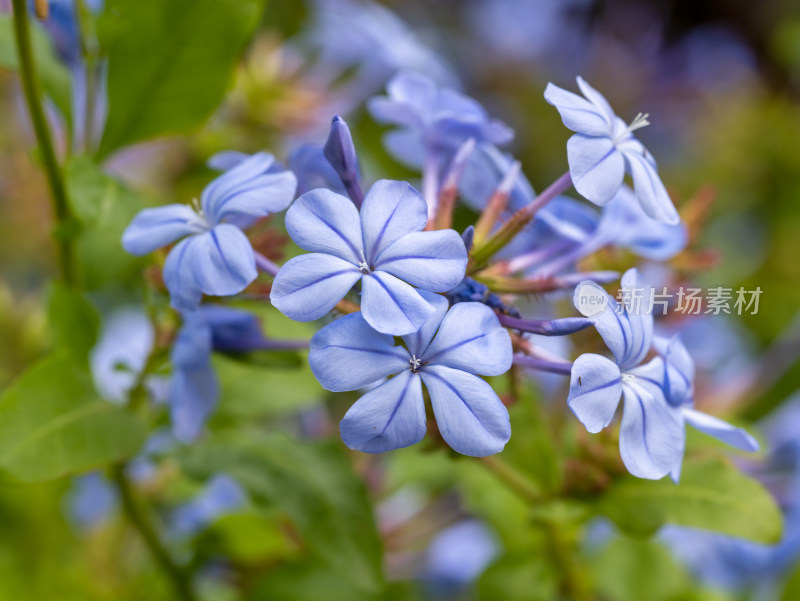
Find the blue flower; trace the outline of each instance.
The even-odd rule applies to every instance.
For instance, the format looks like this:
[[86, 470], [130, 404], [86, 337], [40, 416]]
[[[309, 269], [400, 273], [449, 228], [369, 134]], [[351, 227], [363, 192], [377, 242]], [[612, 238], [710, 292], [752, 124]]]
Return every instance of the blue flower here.
[[190, 536], [196, 534], [206, 526], [222, 516], [232, 513], [240, 508], [245, 504], [246, 496], [240, 485], [232, 478], [224, 474], [217, 474], [194, 499], [176, 509], [171, 516], [171, 533], [177, 536]]
[[99, 472], [91, 472], [74, 479], [66, 500], [67, 513], [73, 524], [82, 529], [89, 529], [103, 522], [116, 507], [117, 501], [116, 492], [106, 478]]
[[228, 352], [246, 352], [263, 346], [265, 342], [258, 319], [243, 311], [215, 305], [203, 305], [195, 311], [184, 313], [184, 323], [177, 335], [171, 354], [173, 370], [169, 399], [173, 432], [176, 438], [182, 442], [191, 442], [199, 436], [204, 425], [215, 408], [219, 395], [219, 385], [211, 363], [212, 350]]
[[313, 373], [324, 388], [331, 391], [355, 390], [375, 383], [388, 376], [394, 376], [366, 393], [348, 411], [339, 426], [342, 438], [347, 447], [369, 453], [378, 453], [412, 445], [422, 440], [426, 432], [426, 419], [422, 385], [427, 388], [441, 435], [454, 450], [469, 456], [483, 456], [500, 452], [510, 438], [510, 425], [507, 410], [489, 384], [479, 376], [501, 375], [511, 367], [512, 349], [510, 338], [491, 309], [479, 303], [459, 303], [448, 310], [447, 300], [436, 294], [422, 292], [434, 312], [416, 333], [403, 337], [404, 346], [396, 345], [393, 337], [374, 331], [359, 312], [340, 318], [319, 331], [311, 340], [309, 362]]
[[124, 232], [122, 242], [127, 251], [135, 255], [143, 255], [184, 237], [169, 253], [164, 266], [164, 278], [174, 308], [185, 311], [197, 308], [203, 295], [228, 296], [240, 292], [256, 278], [257, 274], [252, 246], [244, 233], [235, 225], [227, 221], [263, 217], [286, 208], [292, 200], [296, 186], [295, 176], [289, 172], [272, 173], [268, 171], [273, 164], [273, 157], [265, 153], [258, 153], [243, 161], [210, 183], [203, 192], [200, 207], [175, 204], [142, 210]]
[[[638, 272], [632, 268], [622, 277], [623, 306], [593, 282], [583, 282], [576, 288], [574, 300], [576, 308], [587, 317], [593, 318], [595, 327], [614, 356], [614, 361], [599, 355], [588, 353], [577, 358], [572, 367], [568, 405], [590, 433], [598, 433], [610, 424], [616, 413], [620, 398], [624, 395], [624, 406], [619, 438], [621, 458], [630, 473], [640, 478], [659, 479], [671, 472], [681, 461], [684, 445], [684, 426], [679, 414], [667, 401], [660, 385], [651, 379], [653, 364], [641, 365], [651, 348], [653, 335], [653, 317], [647, 306], [648, 292], [639, 282]], [[598, 313], [594, 308], [605, 305]]]
[[300, 197], [286, 213], [286, 228], [295, 243], [312, 253], [292, 258], [281, 269], [275, 278], [271, 293], [272, 304], [291, 319], [309, 321], [325, 316], [359, 280], [362, 287], [362, 312], [365, 320], [379, 332], [404, 336], [415, 331], [435, 312], [433, 308], [414, 287], [435, 292], [445, 292], [460, 283], [465, 273], [467, 254], [462, 238], [453, 230], [423, 232], [427, 219], [426, 203], [408, 183], [380, 180], [370, 189], [359, 212], [350, 200], [327, 190], [313, 190]]
[[[694, 409], [693, 387], [695, 371], [694, 362], [677, 334], [670, 339], [655, 337], [654, 345], [660, 356], [641, 369], [638, 377], [646, 378], [661, 387], [668, 403], [678, 410], [683, 421], [698, 430], [738, 449], [754, 452], [760, 448], [758, 442], [743, 429], [735, 427], [720, 419]], [[680, 474], [680, 462], [672, 472], [673, 479], [677, 481]]]
[[359, 208], [362, 204], [364, 197], [359, 179], [358, 168], [358, 161], [351, 134], [348, 125], [339, 115], [335, 115], [332, 120], [329, 136], [323, 148], [324, 155], [330, 165], [334, 169], [351, 199]]
[[451, 595], [458, 592], [478, 578], [500, 553], [501, 548], [496, 536], [485, 524], [476, 520], [467, 520], [455, 524], [440, 532], [431, 542], [426, 554], [425, 568], [422, 576], [433, 590], [431, 592], [438, 595]]
[[626, 170], [632, 175], [636, 195], [645, 213], [654, 219], [673, 224], [679, 222], [679, 217], [662, 182], [658, 175], [656, 162], [647, 150], [632, 134], [635, 130], [648, 125], [647, 115], [639, 114], [629, 126], [615, 115], [605, 98], [578, 76], [577, 83], [585, 98], [569, 92], [550, 83], [545, 90], [544, 98], [558, 110], [565, 125], [576, 133], [568, 140], [567, 149], [571, 178], [577, 191], [593, 203], [603, 205], [610, 201], [621, 187]]
[[309, 144], [297, 146], [289, 155], [289, 167], [296, 176], [298, 181], [297, 193], [301, 195], [311, 190], [321, 188], [327, 189], [342, 195], [348, 195], [340, 177], [325, 157], [323, 147], [319, 145]]

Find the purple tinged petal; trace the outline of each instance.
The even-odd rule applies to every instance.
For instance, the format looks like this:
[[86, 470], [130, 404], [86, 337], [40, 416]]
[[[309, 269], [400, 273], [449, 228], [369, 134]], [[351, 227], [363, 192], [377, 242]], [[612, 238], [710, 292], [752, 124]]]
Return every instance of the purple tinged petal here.
[[208, 224], [187, 205], [172, 204], [160, 207], [145, 209], [139, 212], [123, 233], [122, 242], [123, 247], [128, 253], [139, 256], [145, 255], [157, 249], [188, 235], [200, 233], [208, 230]]
[[640, 364], [652, 347], [654, 321], [652, 311], [652, 302], [651, 289], [642, 279], [637, 269], [633, 268], [625, 272], [622, 277], [621, 282], [623, 293], [623, 300], [626, 308], [625, 315], [630, 326], [631, 335], [629, 345], [624, 358], [620, 363], [620, 367], [624, 370]]
[[[614, 298], [594, 282], [588, 280], [580, 283], [576, 288], [573, 299], [575, 308], [584, 315], [592, 319], [596, 329], [614, 356], [618, 364], [622, 365], [628, 355], [632, 339], [631, 325], [626, 315], [621, 313], [618, 304]], [[593, 298], [599, 301], [605, 298], [605, 305], [602, 310], [596, 311], [596, 306], [587, 302]]]
[[565, 126], [573, 131], [591, 136], [609, 136], [611, 124], [604, 112], [592, 103], [576, 94], [563, 89], [549, 82], [544, 93], [545, 100], [557, 109]]
[[693, 398], [693, 385], [695, 373], [695, 365], [693, 360], [680, 339], [679, 335], [675, 335], [671, 339], [659, 338], [654, 339], [654, 346], [663, 359], [663, 365], [661, 369], [663, 383], [662, 387], [668, 402], [674, 406], [678, 406], [690, 403]]
[[396, 346], [392, 336], [376, 332], [365, 320], [359, 312], [340, 318], [320, 330], [313, 336], [310, 344], [309, 363], [316, 378], [325, 389], [336, 392], [355, 390], [374, 383], [383, 378], [409, 368], [409, 353], [400, 346]]
[[305, 193], [290, 207], [286, 214], [285, 225], [289, 234], [296, 244], [307, 251], [329, 254], [357, 265], [362, 261], [363, 248], [361, 224], [358, 211], [352, 201], [345, 197], [324, 189], [316, 189]]
[[170, 295], [171, 305], [178, 310], [185, 311], [191, 311], [197, 308], [202, 298], [202, 293], [195, 278], [193, 268], [193, 252], [192, 247], [196, 237], [194, 236], [181, 241], [171, 250], [166, 259], [163, 270], [163, 278]]
[[754, 452], [759, 450], [759, 444], [757, 440], [743, 429], [733, 426], [722, 420], [713, 416], [697, 411], [687, 407], [683, 407], [682, 412], [686, 422], [702, 432], [736, 448], [746, 451]]
[[374, 266], [375, 270], [385, 271], [417, 287], [435, 292], [445, 292], [457, 286], [464, 278], [468, 257], [464, 243], [460, 235], [452, 229], [426, 232], [416, 232], [405, 235], [383, 251], [378, 257]]
[[636, 477], [648, 479], [659, 479], [672, 472], [681, 461], [683, 456], [685, 441], [684, 427], [677, 410], [671, 408], [655, 386], [643, 386], [636, 382], [623, 385], [624, 406], [620, 432], [620, 451], [623, 462], [630, 473]]
[[[210, 157], [206, 163], [207, 167], [216, 171], [227, 171], [237, 166], [250, 158], [250, 154], [244, 152], [232, 150], [218, 152]], [[267, 155], [271, 157], [273, 155]]]
[[248, 312], [220, 305], [206, 304], [200, 306], [191, 316], [202, 319], [211, 330], [213, 349], [225, 352], [245, 352], [262, 348], [269, 343], [262, 332], [260, 320], [254, 315]]
[[575, 188], [586, 199], [598, 205], [604, 205], [610, 201], [622, 186], [625, 172], [625, 160], [609, 137], [594, 137], [581, 134], [575, 134], [567, 141], [567, 153], [571, 177]]
[[208, 184], [203, 191], [201, 198], [201, 204], [204, 215], [214, 224], [219, 223], [224, 206], [231, 197], [231, 192], [250, 180], [266, 172], [274, 162], [274, 156], [263, 152], [259, 152], [252, 155], [218, 177]]
[[593, 320], [586, 318], [561, 318], [550, 320], [531, 320], [513, 317], [508, 315], [499, 314], [498, 319], [503, 326], [525, 332], [546, 336], [559, 336], [568, 335], [582, 330], [594, 325]]
[[411, 186], [405, 182], [386, 180], [380, 180], [371, 187], [364, 200], [360, 215], [364, 248], [368, 263], [374, 265], [383, 251], [404, 236], [412, 232], [417, 232], [425, 227], [427, 220], [427, 205], [421, 195]]
[[439, 430], [448, 445], [461, 454], [478, 457], [490, 455], [502, 451], [511, 434], [508, 411], [490, 385], [479, 377], [461, 370], [440, 365], [424, 367], [420, 374], [429, 394]]
[[583, 354], [577, 358], [572, 367], [569, 395], [567, 401], [568, 405], [578, 419], [590, 433], [597, 433], [607, 427], [614, 418], [622, 393], [622, 381], [620, 371], [617, 365], [608, 359], [599, 355], [591, 354]]
[[340, 432], [343, 442], [351, 449], [369, 453], [379, 453], [413, 445], [424, 438], [426, 431], [426, 417], [420, 377], [406, 370], [362, 396], [346, 413], [340, 424]]
[[337, 173], [350, 197], [357, 206], [361, 206], [363, 199], [363, 193], [359, 182], [357, 158], [351, 134], [346, 122], [336, 114], [332, 121], [330, 132], [323, 149], [324, 156]]
[[423, 359], [433, 365], [441, 365], [475, 374], [494, 376], [502, 374], [510, 369], [513, 359], [511, 339], [506, 329], [501, 326], [495, 313], [488, 307], [480, 303], [467, 302], [454, 305], [444, 318], [435, 337], [423, 355]]
[[[336, 305], [362, 276], [361, 272], [351, 263], [331, 255], [319, 253], [312, 253], [292, 258], [280, 269], [273, 282], [270, 298], [273, 305], [288, 317], [297, 321], [312, 321], [325, 315]], [[348, 201], [349, 206], [354, 206]]]
[[367, 322], [379, 332], [401, 336], [417, 331], [434, 312], [434, 308], [422, 298], [417, 290], [408, 284], [387, 273], [377, 271], [362, 277], [362, 312]]
[[642, 208], [647, 215], [658, 221], [669, 224], [676, 224], [680, 222], [680, 218], [659, 176], [654, 162], [642, 145], [638, 145], [641, 149], [635, 150], [621, 149], [633, 179], [634, 189]]
[[298, 180], [297, 194], [301, 195], [313, 189], [325, 188], [341, 195], [348, 194], [339, 176], [324, 156], [322, 147], [318, 145], [306, 144], [297, 147], [289, 154], [289, 167], [296, 176]]

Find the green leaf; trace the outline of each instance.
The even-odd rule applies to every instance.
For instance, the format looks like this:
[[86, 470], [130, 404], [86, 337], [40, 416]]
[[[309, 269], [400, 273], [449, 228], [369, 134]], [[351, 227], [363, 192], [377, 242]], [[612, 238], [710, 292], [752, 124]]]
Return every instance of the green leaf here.
[[70, 353], [77, 359], [84, 362], [87, 360], [89, 351], [96, 343], [99, 327], [99, 316], [90, 302], [79, 292], [59, 282], [52, 282], [49, 298], [48, 315], [52, 333], [54, 347], [59, 350], [63, 349]]
[[88, 290], [95, 290], [105, 286], [140, 285], [142, 270], [147, 260], [127, 254], [121, 244], [122, 233], [135, 215], [144, 206], [141, 197], [101, 171], [90, 159], [83, 157], [68, 163], [66, 182], [73, 211], [82, 225], [76, 245], [83, 287]]
[[278, 510], [290, 519], [301, 535], [306, 546], [361, 590], [374, 593], [382, 588], [381, 545], [372, 517], [372, 510], [363, 483], [353, 471], [339, 441], [301, 444], [284, 435], [274, 434], [250, 443], [238, 441], [227, 444], [207, 444], [184, 449], [179, 458], [186, 472], [195, 478], [206, 478], [221, 472], [229, 474], [248, 490], [255, 505], [271, 512]]
[[679, 485], [669, 480], [651, 481], [630, 478], [622, 480], [612, 486], [599, 502], [598, 510], [611, 519], [625, 532], [638, 535], [650, 535], [666, 523], [703, 528], [768, 544], [779, 542], [782, 530], [782, 518], [780, 510], [771, 496], [759, 482], [743, 474], [731, 464], [719, 459], [685, 461]]
[[490, 599], [494, 601], [518, 601], [522, 599], [529, 601], [553, 601], [559, 598], [558, 569], [550, 560], [544, 552], [535, 555], [530, 553], [522, 554], [507, 554], [488, 568], [478, 580], [477, 587], [480, 599]]
[[67, 355], [56, 355], [44, 359], [32, 367], [7, 389], [0, 399], [0, 466], [19, 480], [30, 482], [46, 480], [107, 465], [130, 456], [140, 449], [146, 439], [146, 429], [140, 421], [120, 408], [97, 398], [88, 372]]
[[183, 133], [200, 125], [217, 107], [224, 97], [239, 55], [255, 28], [263, 5], [264, 0], [238, 0], [234, 2], [221, 2], [217, 0], [171, 0], [167, 2], [144, 2], [140, 0], [108, 0], [104, 16], [99, 23], [99, 35], [108, 57], [108, 93], [109, 109], [107, 125], [98, 154], [104, 156], [122, 146], [159, 135]]
[[[38, 27], [32, 27], [31, 32], [31, 40], [34, 57], [45, 95], [50, 98], [59, 110], [67, 123], [71, 122], [71, 79], [68, 69], [57, 57], [52, 45], [45, 32]], [[0, 15], [0, 67], [14, 71], [18, 71], [18, 58], [14, 38], [13, 19], [11, 15]]]
[[685, 592], [690, 582], [688, 574], [666, 549], [654, 542], [619, 538], [603, 548], [592, 564], [591, 569], [595, 586], [602, 598], [611, 601], [672, 601]]

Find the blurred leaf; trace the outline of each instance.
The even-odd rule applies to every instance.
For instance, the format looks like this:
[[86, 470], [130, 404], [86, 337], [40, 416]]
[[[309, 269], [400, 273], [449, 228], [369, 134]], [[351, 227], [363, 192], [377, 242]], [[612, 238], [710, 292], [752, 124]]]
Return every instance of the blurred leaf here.
[[139, 195], [125, 188], [117, 181], [104, 173], [90, 159], [83, 157], [68, 163], [66, 182], [73, 211], [83, 226], [76, 243], [83, 287], [92, 291], [106, 285], [138, 285], [141, 281], [140, 272], [146, 261], [125, 252], [121, 244], [122, 233], [134, 216], [144, 205]]
[[252, 564], [291, 558], [298, 554], [298, 550], [278, 523], [257, 512], [227, 514], [215, 522], [202, 538], [213, 540], [212, 552], [217, 555], [221, 552], [235, 561]]
[[221, 388], [220, 415], [238, 417], [269, 416], [294, 411], [318, 403], [324, 396], [325, 392], [318, 384], [304, 358], [299, 368], [267, 368], [256, 365], [251, 365], [223, 355], [215, 354], [213, 363]]
[[54, 347], [59, 350], [63, 349], [71, 353], [73, 357], [85, 363], [88, 359], [88, 353], [95, 343], [97, 339], [99, 328], [99, 317], [95, 309], [83, 294], [58, 282], [53, 282], [50, 289], [48, 315], [53, 337]]
[[253, 443], [207, 444], [184, 449], [180, 457], [183, 467], [192, 476], [204, 479], [221, 472], [227, 473], [248, 490], [254, 503], [271, 511], [278, 510], [287, 515], [303, 537], [304, 543], [336, 570], [341, 578], [346, 578], [362, 590], [374, 593], [382, 588], [381, 545], [372, 517], [372, 510], [363, 483], [353, 471], [338, 441], [301, 444], [282, 434], [267, 435]]
[[305, 562], [285, 566], [271, 571], [252, 595], [246, 597], [247, 601], [271, 601], [277, 599], [284, 601], [357, 601], [373, 601], [377, 598], [373, 594], [363, 591], [342, 577], [341, 573], [329, 566], [319, 562]]
[[602, 598], [611, 601], [669, 601], [674, 599], [689, 587], [689, 578], [682, 566], [671, 556], [667, 549], [653, 542], [620, 538], [612, 542], [601, 551], [593, 563], [592, 570], [595, 586]]
[[797, 601], [800, 597], [800, 568], [796, 568], [794, 572], [789, 577], [786, 583], [779, 601]]
[[104, 16], [99, 23], [100, 38], [108, 57], [108, 120], [99, 151], [101, 157], [116, 149], [134, 142], [160, 135], [180, 133], [193, 129], [209, 117], [223, 99], [240, 53], [256, 27], [264, 0], [238, 0], [234, 2], [220, 2], [216, 0], [171, 0], [167, 2], [144, 2], [140, 0], [108, 0]]
[[488, 568], [478, 581], [477, 588], [480, 599], [496, 601], [517, 601], [523, 599], [527, 601], [549, 601], [559, 599], [559, 585], [556, 568], [543, 553], [535, 555], [527, 554], [505, 556]]
[[88, 372], [68, 356], [56, 355], [42, 360], [31, 368], [6, 390], [0, 399], [0, 466], [18, 479], [29, 482], [45, 480], [104, 466], [132, 455], [140, 449], [146, 438], [146, 430], [140, 421], [119, 407], [98, 399]]
[[[38, 27], [31, 27], [31, 40], [34, 57], [44, 93], [51, 99], [67, 123], [71, 122], [71, 79], [69, 71], [65, 65], [60, 62], [46, 33]], [[10, 14], [0, 15], [0, 67], [14, 71], [18, 71], [18, 60], [14, 37], [13, 19]]]
[[698, 461], [685, 461], [680, 484], [676, 485], [670, 480], [651, 481], [627, 478], [612, 486], [599, 502], [598, 510], [611, 519], [625, 532], [638, 535], [650, 535], [666, 523], [703, 528], [763, 543], [776, 543], [781, 539], [782, 519], [780, 511], [772, 497], [760, 483], [740, 472], [736, 467], [720, 459]]

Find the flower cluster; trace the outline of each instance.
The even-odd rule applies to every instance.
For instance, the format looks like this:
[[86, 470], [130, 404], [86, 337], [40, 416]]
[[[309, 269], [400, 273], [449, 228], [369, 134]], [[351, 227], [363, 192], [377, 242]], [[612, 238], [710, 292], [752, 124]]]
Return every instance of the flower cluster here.
[[[579, 77], [580, 96], [549, 84], [544, 98], [557, 108], [565, 125], [575, 132], [567, 144], [568, 171], [538, 196], [521, 171], [521, 165], [498, 148], [511, 140], [514, 132], [465, 95], [439, 87], [422, 74], [402, 71], [389, 82], [386, 97], [373, 98], [368, 107], [378, 121], [396, 126], [384, 139], [390, 154], [422, 173], [421, 194], [408, 182], [379, 180], [365, 187], [358, 157], [347, 122], [335, 115], [325, 145], [303, 145], [291, 153], [287, 171], [268, 154], [220, 153], [209, 166], [227, 171], [205, 188], [199, 203], [142, 210], [127, 229], [122, 243], [130, 253], [145, 254], [182, 238], [167, 254], [163, 277], [174, 307], [184, 320], [174, 342], [169, 400], [175, 437], [188, 442], [199, 436], [217, 401], [218, 387], [211, 363], [211, 351], [240, 352], [291, 347], [266, 338], [253, 316], [219, 305], [200, 305], [203, 295], [223, 297], [239, 294], [257, 278], [257, 269], [272, 277], [269, 299], [276, 309], [293, 320], [327, 322], [310, 340], [308, 360], [316, 379], [328, 392], [365, 391], [340, 421], [341, 438], [349, 448], [374, 454], [419, 443], [430, 429], [425, 406], [428, 398], [442, 440], [463, 455], [484, 456], [500, 452], [512, 436], [508, 410], [486, 377], [499, 377], [515, 366], [571, 376], [567, 404], [589, 432], [596, 433], [612, 424], [621, 397], [625, 399], [619, 433], [620, 456], [631, 474], [643, 478], [680, 477], [686, 423], [740, 449], [757, 450], [757, 442], [747, 433], [694, 408], [694, 363], [679, 338], [655, 337], [653, 312], [632, 303], [625, 293], [646, 286], [635, 267], [622, 276], [623, 301], [621, 305], [598, 284], [617, 280], [617, 271], [581, 272], [581, 261], [611, 246], [653, 261], [665, 261], [683, 250], [689, 239], [648, 151], [632, 134], [649, 123], [643, 114], [627, 124], [616, 116], [603, 96]], [[254, 250], [244, 231], [258, 220], [287, 208], [283, 223], [293, 242], [304, 251], [279, 267]], [[573, 363], [547, 352], [535, 337], [568, 335], [593, 325], [614, 357], [583, 353]], [[524, 295], [571, 290], [575, 285], [575, 306], [585, 316], [535, 320], [526, 316]], [[451, 228], [458, 196], [478, 220], [460, 233]], [[562, 195], [571, 187], [601, 210]], [[589, 310], [579, 299], [588, 292], [603, 302]], [[626, 171], [633, 179], [633, 189], [623, 184]]]

